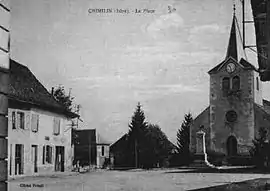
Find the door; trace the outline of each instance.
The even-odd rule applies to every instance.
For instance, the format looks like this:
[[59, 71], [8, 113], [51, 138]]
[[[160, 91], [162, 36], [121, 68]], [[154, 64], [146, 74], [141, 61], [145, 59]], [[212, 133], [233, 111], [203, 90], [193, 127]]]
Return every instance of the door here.
[[32, 151], [31, 149], [32, 158], [33, 172], [36, 173], [38, 172], [37, 163], [38, 149], [37, 145], [32, 145]]
[[229, 138], [228, 136], [227, 143], [227, 155], [230, 156], [236, 156], [237, 154], [237, 140], [234, 136], [230, 136]]
[[59, 171], [64, 172], [64, 147], [62, 146], [56, 146], [55, 153], [55, 171]]
[[23, 145], [21, 144], [16, 144], [15, 147], [15, 175], [18, 175], [23, 174], [23, 163], [24, 161], [23, 158], [24, 160], [23, 155]]

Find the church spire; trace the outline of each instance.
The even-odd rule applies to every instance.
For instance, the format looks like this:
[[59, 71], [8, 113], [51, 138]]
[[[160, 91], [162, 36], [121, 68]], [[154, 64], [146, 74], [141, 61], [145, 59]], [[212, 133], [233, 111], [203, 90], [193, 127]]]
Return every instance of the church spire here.
[[228, 48], [227, 46], [227, 51], [226, 58], [231, 57], [235, 59], [237, 61], [238, 61], [237, 44], [236, 27], [236, 22], [235, 9], [235, 5], [234, 3], [233, 12], [233, 20], [232, 22], [230, 34]]

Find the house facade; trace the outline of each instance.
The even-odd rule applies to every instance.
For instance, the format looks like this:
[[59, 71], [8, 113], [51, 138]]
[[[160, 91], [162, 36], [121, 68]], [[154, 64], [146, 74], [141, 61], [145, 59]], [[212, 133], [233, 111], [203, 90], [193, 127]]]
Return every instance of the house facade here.
[[96, 129], [81, 129], [75, 131], [77, 137], [77, 141], [74, 145], [74, 149], [75, 163], [79, 162], [81, 166], [90, 166], [98, 168], [103, 168], [106, 160], [109, 160], [109, 146], [110, 144], [106, 141], [97, 133]]
[[28, 176], [52, 173], [57, 171], [62, 172], [71, 170], [73, 157], [73, 151], [71, 145], [71, 119], [77, 117], [77, 115], [64, 109], [44, 87], [36, 78], [28, 68], [10, 59], [10, 74], [9, 97], [8, 122], [8, 174], [10, 178], [15, 178], [19, 176]]
[[75, 130], [74, 133], [76, 134], [77, 138], [77, 140], [75, 144], [74, 145], [74, 163], [75, 165], [78, 161], [80, 165], [81, 166], [91, 166], [95, 167], [97, 164], [97, 159], [96, 134], [96, 130], [94, 129], [82, 129], [78, 130]]
[[96, 143], [97, 151], [97, 168], [101, 168], [105, 167], [106, 163], [110, 160], [110, 155], [109, 157], [110, 151], [110, 144], [106, 141], [97, 133], [97, 145]]
[[196, 153], [197, 146], [196, 133], [202, 130], [205, 134], [205, 139], [206, 151], [209, 157], [212, 154], [217, 154], [224, 157], [224, 161], [230, 158], [237, 157], [249, 157], [249, 150], [253, 145], [252, 140], [258, 136], [258, 132], [261, 127], [267, 128], [270, 131], [270, 105], [268, 101], [263, 99], [262, 94], [262, 84], [256, 69], [253, 65], [243, 58], [239, 59], [236, 34], [236, 19], [234, 15], [233, 19], [228, 47], [226, 56], [224, 60], [209, 71], [210, 79], [209, 106], [195, 118], [190, 133], [190, 149], [192, 153]]

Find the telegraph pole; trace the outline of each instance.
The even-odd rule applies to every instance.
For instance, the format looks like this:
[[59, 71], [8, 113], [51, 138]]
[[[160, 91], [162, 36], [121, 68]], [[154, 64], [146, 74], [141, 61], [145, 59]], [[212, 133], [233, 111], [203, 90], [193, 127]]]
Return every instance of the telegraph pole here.
[[8, 138], [7, 140], [8, 134], [8, 95], [9, 73], [9, 64], [10, 56], [9, 58], [10, 44], [9, 23], [10, 17], [9, 0], [0, 0], [0, 10], [1, 14], [0, 21], [0, 191], [8, 191], [8, 182], [7, 184], [8, 177], [8, 168], [7, 164], [8, 152]]

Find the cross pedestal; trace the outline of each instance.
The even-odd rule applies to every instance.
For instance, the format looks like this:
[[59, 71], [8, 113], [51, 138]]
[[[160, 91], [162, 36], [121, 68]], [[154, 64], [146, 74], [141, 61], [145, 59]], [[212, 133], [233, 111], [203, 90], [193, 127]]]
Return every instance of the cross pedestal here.
[[195, 159], [193, 165], [195, 167], [211, 167], [214, 166], [210, 164], [207, 159], [206, 149], [205, 142], [205, 132], [201, 130], [196, 133], [196, 148]]

